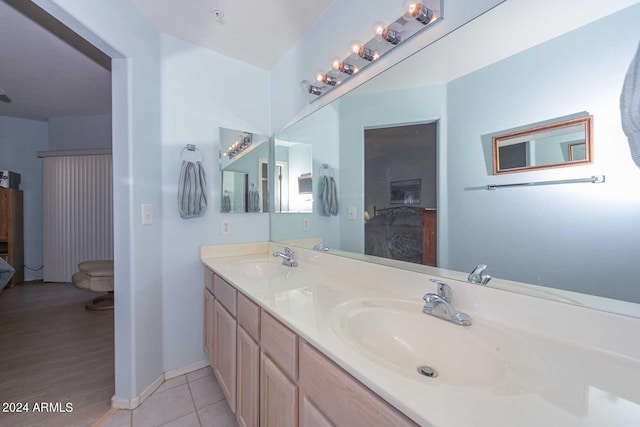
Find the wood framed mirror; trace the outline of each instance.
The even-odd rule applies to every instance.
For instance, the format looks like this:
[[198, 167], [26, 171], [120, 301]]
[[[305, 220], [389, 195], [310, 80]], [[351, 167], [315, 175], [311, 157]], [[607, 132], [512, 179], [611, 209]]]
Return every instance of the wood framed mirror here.
[[593, 140], [592, 136], [593, 118], [592, 115], [571, 119], [499, 135], [493, 138], [493, 171], [495, 175], [500, 174], [570, 166], [592, 163], [593, 159]]

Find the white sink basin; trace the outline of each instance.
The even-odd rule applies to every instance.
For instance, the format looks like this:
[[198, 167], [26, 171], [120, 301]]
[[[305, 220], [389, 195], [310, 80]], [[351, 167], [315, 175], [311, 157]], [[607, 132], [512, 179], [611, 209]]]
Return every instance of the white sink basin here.
[[[336, 309], [333, 324], [335, 332], [348, 344], [374, 362], [403, 374], [428, 382], [475, 387], [501, 387], [503, 392], [511, 394], [527, 392], [539, 388], [546, 375], [546, 370], [542, 361], [528, 345], [508, 333], [474, 320], [472, 326], [462, 326], [424, 314], [420, 302], [380, 298], [347, 301]], [[426, 365], [436, 370], [438, 376], [434, 378], [422, 376], [418, 373], [418, 367]]]

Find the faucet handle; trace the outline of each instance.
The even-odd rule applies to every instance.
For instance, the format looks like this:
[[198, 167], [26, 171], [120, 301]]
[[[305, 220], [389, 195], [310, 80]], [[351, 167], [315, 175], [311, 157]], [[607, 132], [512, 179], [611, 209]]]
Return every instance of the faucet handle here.
[[293, 249], [289, 247], [285, 246], [282, 246], [282, 247], [284, 250], [285, 255], [291, 258], [294, 254], [295, 253]]
[[474, 268], [472, 272], [468, 275], [467, 282], [485, 285], [491, 280], [491, 276], [483, 274], [484, 270], [488, 267], [484, 264], [480, 264]]
[[437, 290], [437, 294], [447, 301], [452, 301], [453, 297], [453, 292], [449, 285], [445, 282], [437, 279], [430, 279], [430, 281], [437, 284], [438, 285]]

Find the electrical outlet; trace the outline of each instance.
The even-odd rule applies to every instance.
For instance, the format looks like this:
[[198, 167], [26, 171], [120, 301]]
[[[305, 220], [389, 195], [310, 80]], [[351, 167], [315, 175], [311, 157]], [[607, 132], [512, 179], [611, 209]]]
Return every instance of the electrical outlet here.
[[348, 219], [353, 220], [355, 220], [357, 215], [357, 212], [356, 207], [348, 207]]
[[142, 204], [141, 207], [141, 215], [142, 215], [141, 219], [142, 225], [151, 225], [153, 222], [152, 205], [150, 204]]
[[232, 233], [232, 225], [231, 220], [227, 220], [229, 219], [225, 220], [222, 220], [221, 223], [221, 235], [231, 235]]
[[302, 221], [302, 227], [303, 231], [307, 231], [310, 230], [310, 219], [308, 218], [304, 218]]

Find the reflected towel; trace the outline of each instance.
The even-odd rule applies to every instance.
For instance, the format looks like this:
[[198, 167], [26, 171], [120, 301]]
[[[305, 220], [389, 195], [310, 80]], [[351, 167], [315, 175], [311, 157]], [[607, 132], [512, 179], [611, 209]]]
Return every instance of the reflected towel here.
[[626, 75], [621, 95], [620, 102], [622, 125], [623, 130], [627, 137], [630, 148], [632, 158], [638, 167], [640, 167], [640, 43]]
[[326, 216], [334, 215], [335, 217], [338, 213], [338, 206], [337, 191], [335, 181], [333, 177], [329, 176], [323, 176], [320, 184], [321, 186], [320, 193], [320, 214]]
[[206, 212], [207, 206], [207, 191], [206, 176], [204, 168], [201, 162], [195, 162], [183, 161], [179, 178], [178, 199], [178, 207], [181, 218], [186, 219], [200, 217]]
[[248, 212], [260, 212], [260, 199], [258, 191], [254, 189], [250, 190], [249, 189], [248, 200]]
[[231, 211], [231, 199], [229, 195], [227, 194], [223, 195], [221, 212], [223, 213], [227, 213]]

